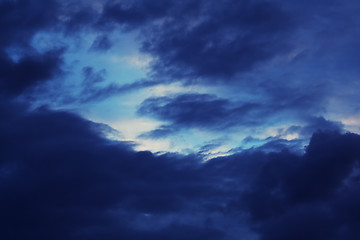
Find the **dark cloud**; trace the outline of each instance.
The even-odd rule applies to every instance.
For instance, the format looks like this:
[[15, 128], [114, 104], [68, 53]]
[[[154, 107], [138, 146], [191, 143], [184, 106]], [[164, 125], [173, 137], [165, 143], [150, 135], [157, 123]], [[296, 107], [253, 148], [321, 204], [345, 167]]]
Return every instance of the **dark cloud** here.
[[146, 35], [143, 44], [143, 50], [152, 54], [158, 58], [153, 67], [156, 73], [168, 75], [174, 78], [179, 77], [224, 77], [219, 81], [230, 81], [234, 74], [251, 70], [257, 65], [287, 51], [290, 44], [286, 39], [292, 27], [292, 19], [277, 5], [271, 2], [251, 1], [219, 1], [215, 3], [207, 3], [199, 1], [197, 12], [180, 17], [174, 12], [175, 17], [168, 17], [161, 26], [155, 25]]
[[41, 0], [37, 1], [33, 0], [3, 0], [0, 4], [0, 31], [2, 34], [0, 41], [0, 47], [30, 47], [30, 43], [33, 37], [38, 33], [42, 33], [46, 32], [51, 33], [55, 32], [68, 34], [73, 33], [78, 33], [83, 30], [90, 29], [93, 23], [97, 18], [97, 14], [92, 5], [79, 2], [75, 3], [71, 1]]
[[[139, 114], [153, 116], [162, 120], [169, 121], [175, 125], [181, 127], [185, 126], [192, 127], [208, 127], [213, 128], [218, 127], [220, 128], [230, 124], [235, 124], [231, 121], [235, 120], [229, 116], [236, 111], [235, 109], [227, 99], [220, 99], [212, 95], [204, 94], [183, 94], [185, 95], [180, 95], [173, 98], [168, 97], [150, 98], [144, 101], [138, 111]], [[243, 106], [244, 112], [251, 108], [250, 104], [249, 106]]]
[[49, 1], [43, 0], [39, 1], [29, 0], [19, 0], [15, 1], [11, 0], [5, 0], [0, 2], [0, 29], [1, 35], [0, 42], [0, 46], [3, 47], [11, 45], [28, 45], [28, 42], [34, 34], [41, 30], [53, 27], [57, 22], [57, 14], [59, 6], [56, 1], [51, 0]]
[[63, 50], [55, 50], [42, 54], [38, 54], [26, 56], [23, 57], [17, 61], [14, 61], [4, 54], [0, 58], [0, 81], [1, 93], [7, 95], [17, 95], [22, 93], [23, 91], [40, 83], [48, 80], [54, 77], [58, 76], [62, 73], [61, 66], [63, 62], [62, 57]]
[[63, 19], [61, 23], [61, 26], [64, 33], [69, 35], [76, 34], [86, 31], [91, 31], [99, 15], [96, 11], [90, 4], [86, 4], [77, 2], [70, 1], [66, 1], [63, 5]]
[[57, 22], [57, 10], [59, 6], [55, 1], [10, 1], [6, 0], [0, 2], [0, 31], [1, 35], [0, 40], [0, 94], [10, 96], [19, 95], [25, 90], [60, 74], [61, 72], [62, 57], [63, 49], [54, 49], [44, 53], [39, 53], [30, 46], [31, 40], [35, 34], [45, 29], [49, 29], [55, 26]]
[[151, 1], [136, 0], [124, 2], [109, 1], [104, 5], [104, 9], [99, 20], [96, 25], [103, 29], [113, 29], [106, 26], [120, 25], [126, 30], [141, 30], [142, 34], [140, 39], [143, 51], [152, 54], [157, 60], [153, 62], [152, 69], [156, 76], [165, 76], [173, 78], [185, 77], [198, 78], [216, 77], [216, 81], [231, 81], [234, 75], [252, 70], [257, 65], [289, 51], [292, 44], [289, 38], [295, 26], [295, 22], [292, 16], [282, 9], [281, 5], [274, 2], [264, 1], [237, 1], [225, 0], [214, 3], [209, 3], [205, 1]]
[[46, 99], [50, 101], [53, 106], [61, 106], [69, 104], [82, 104], [100, 102], [111, 97], [132, 92], [161, 84], [162, 82], [144, 79], [140, 79], [131, 83], [121, 85], [114, 83], [110, 83], [106, 82], [107, 71], [103, 69], [97, 71], [92, 67], [84, 67], [82, 70], [83, 79], [81, 83], [70, 89], [66, 86], [60, 85], [60, 87], [55, 84], [52, 86], [40, 86], [36, 88], [29, 94], [26, 97], [30, 99], [35, 96], [38, 100], [41, 96], [40, 102], [44, 102], [41, 99]]
[[[230, 226], [240, 224], [244, 211], [250, 214], [250, 222], [242, 228], [250, 228], [264, 239], [296, 239], [302, 229], [300, 236], [315, 240], [320, 236], [327, 236], [331, 239], [356, 239], [358, 235], [357, 220], [358, 213], [357, 200], [360, 195], [358, 189], [359, 180], [358, 166], [360, 158], [360, 136], [353, 134], [341, 134], [334, 132], [319, 132], [313, 136], [304, 155], [294, 154], [286, 150], [274, 153], [266, 153], [256, 148], [226, 157], [212, 159], [204, 163], [194, 155], [184, 156], [173, 154], [155, 156], [149, 152], [136, 152], [126, 143], [114, 142], [101, 137], [98, 132], [104, 128], [67, 112], [56, 112], [44, 108], [33, 111], [4, 100], [0, 108], [1, 113], [0, 128], [2, 137], [0, 149], [2, 153], [0, 164], [1, 215], [0, 222], [3, 228], [0, 234], [3, 239], [22, 239], [29, 236], [39, 239], [114, 239], [118, 238], [137, 239], [199, 239], [233, 239]], [[224, 225], [209, 224], [217, 221], [223, 221]], [[243, 233], [246, 238], [249, 233]]]
[[286, 150], [292, 151], [290, 152], [294, 153], [303, 153], [304, 144], [305, 140], [296, 138], [292, 140], [290, 140], [284, 139], [280, 137], [270, 137], [260, 142], [265, 142], [264, 144], [256, 148], [258, 149], [265, 152], [276, 152]]
[[322, 117], [313, 117], [315, 118], [310, 118], [307, 125], [302, 129], [301, 134], [307, 136], [305, 135], [310, 135], [315, 132], [320, 130], [321, 131], [327, 131], [342, 132], [344, 127], [344, 125], [340, 122], [333, 121], [327, 120]]
[[[128, 84], [121, 85], [115, 84], [110, 84], [103, 86], [97, 86], [86, 81], [86, 77], [85, 79], [83, 89], [84, 90], [78, 99], [76, 99], [76, 95], [72, 97], [73, 101], [79, 101], [83, 103], [95, 101], [100, 101], [109, 97], [114, 96], [121, 94], [127, 93], [149, 87], [156, 86], [162, 83], [158, 81], [149, 80], [145, 79], [141, 79]], [[103, 75], [100, 70], [97, 74]]]
[[360, 139], [358, 135], [352, 134], [341, 135], [335, 132], [319, 132], [313, 136], [308, 147], [305, 155], [300, 157], [287, 152], [268, 155], [269, 159], [256, 179], [242, 198], [240, 208], [247, 206], [256, 230], [262, 234], [262, 239], [317, 239], [325, 237], [327, 239], [356, 239], [359, 235], [358, 229], [354, 227], [353, 219], [356, 214], [345, 210], [347, 206], [343, 205], [348, 199], [348, 194], [358, 196], [357, 188], [358, 184], [358, 166], [360, 158], [359, 148], [360, 144]]
[[[148, 135], [151, 136], [161, 137], [161, 133], [165, 133], [170, 129], [173, 131], [183, 128], [201, 128], [218, 131], [227, 129], [236, 126], [262, 126], [275, 121], [279, 122], [284, 121], [283, 116], [298, 118], [305, 118], [309, 115], [311, 116], [312, 101], [302, 97], [296, 96], [287, 100], [283, 99], [281, 100], [277, 97], [270, 98], [265, 101], [234, 102], [224, 98], [219, 98], [213, 95], [205, 94], [192, 94], [186, 94], [170, 97], [147, 98], [140, 106], [138, 110], [139, 114], [156, 118], [171, 123], [166, 127], [167, 131], [163, 132], [164, 128], [158, 129]], [[316, 130], [316, 126], [310, 127], [309, 125], [309, 129], [304, 131]], [[329, 129], [324, 124], [320, 129]], [[321, 121], [317, 126], [323, 124]], [[302, 114], [305, 116], [300, 116]]]
[[108, 37], [104, 36], [98, 36], [94, 41], [90, 49], [96, 51], [105, 51], [109, 50], [112, 46], [113, 45], [111, 41]]
[[180, 130], [178, 129], [176, 129], [172, 126], [163, 125], [158, 128], [154, 130], [144, 133], [138, 136], [141, 138], [144, 138], [157, 139], [166, 137], [171, 135]]
[[281, 151], [285, 149], [289, 150], [294, 153], [304, 154], [304, 147], [313, 134], [317, 132], [328, 132], [326, 131], [343, 133], [345, 132], [344, 127], [340, 122], [336, 122], [324, 119], [323, 117], [311, 117], [306, 119], [303, 126], [294, 125], [287, 128], [279, 128], [276, 136], [269, 137], [265, 139], [257, 139], [250, 136], [244, 139], [242, 143], [248, 144], [261, 145], [256, 149], [266, 152], [276, 152]]
[[328, 131], [343, 132], [344, 130], [344, 125], [340, 122], [332, 121], [324, 119], [326, 118], [320, 117], [310, 117], [306, 122], [306, 126], [298, 126], [294, 125], [283, 131], [283, 134], [298, 134], [303, 138], [307, 138], [311, 136], [314, 132], [321, 131]]
[[[178, 81], [180, 77], [185, 77], [184, 82], [189, 83], [201, 79], [203, 83], [244, 82], [253, 89], [260, 89], [275, 98], [279, 96], [281, 101], [295, 104], [294, 99], [288, 96], [297, 96], [297, 105], [308, 104], [310, 98], [314, 106], [323, 107], [323, 99], [332, 89], [321, 90], [321, 86], [317, 89], [312, 89], [310, 94], [304, 94], [312, 86], [311, 82], [326, 84], [330, 76], [342, 65], [342, 74], [349, 81], [352, 76], [344, 72], [355, 68], [358, 53], [355, 41], [357, 34], [356, 27], [359, 18], [345, 16], [346, 9], [354, 11], [359, 7], [352, 1], [341, 5], [335, 0], [325, 6], [325, 2], [321, 1], [306, 10], [307, 4], [296, 1], [285, 3], [278, 1], [238, 1], [224, 0], [213, 3], [202, 1], [152, 1], [134, 0], [125, 2], [113, 1], [99, 2], [45, 1], [3, 1], [0, 6], [3, 21], [0, 29], [4, 36], [0, 40], [2, 46], [28, 45], [32, 37], [39, 32], [60, 32], [68, 35], [93, 34], [100, 36], [93, 42], [91, 50], [106, 51], [114, 44], [108, 37], [119, 28], [106, 27], [118, 25], [123, 26], [122, 30], [143, 32], [139, 38], [143, 51], [152, 55], [154, 59], [152, 67], [152, 76], [165, 77], [170, 81]], [[276, 79], [259, 76], [249, 79], [236, 76], [240, 73], [258, 73], [255, 69], [261, 65], [271, 66], [276, 63], [274, 69], [284, 74], [276, 74]], [[96, 92], [94, 99], [101, 99], [124, 91], [116, 91], [117, 86], [109, 86]], [[299, 87], [296, 77], [303, 76], [304, 68], [314, 71], [314, 77], [304, 76]], [[343, 34], [340, 40], [332, 41], [341, 29]], [[281, 61], [285, 57], [290, 61]], [[287, 76], [288, 72], [293, 72], [291, 76]], [[321, 100], [314, 105], [314, 100]], [[268, 83], [264, 85], [258, 83]], [[309, 42], [313, 43], [310, 47]]]
[[[250, 89], [266, 93], [282, 102], [288, 101], [288, 104], [308, 105], [309, 101], [318, 110], [324, 112], [326, 101], [329, 94], [337, 94], [338, 89], [345, 83], [356, 85], [354, 75], [357, 71], [358, 48], [355, 43], [359, 32], [356, 27], [360, 21], [355, 12], [359, 9], [359, 3], [350, 0], [345, 4], [334, 1], [326, 2], [320, 1], [310, 7], [308, 1], [236, 1], [226, 0], [209, 3], [205, 1], [154, 1], [150, 3], [138, 0], [119, 3], [110, 1], [106, 6], [102, 16], [105, 25], [117, 23], [131, 30], [141, 30], [142, 34], [140, 38], [143, 51], [152, 55], [155, 59], [152, 64], [152, 73], [157, 77], [166, 77], [171, 80], [182, 80], [186, 83], [216, 84], [225, 82], [238, 84], [243, 82], [248, 87], [244, 90], [242, 85], [234, 88], [243, 91]], [[244, 73], [253, 74], [251, 78], [244, 77]]]
[[151, 230], [150, 232], [133, 229], [121, 213], [127, 213], [134, 217], [146, 214], [163, 214], [181, 210], [186, 202], [184, 199], [195, 199], [201, 196], [195, 189], [205, 192], [196, 173], [199, 163], [197, 159], [187, 159], [177, 155], [156, 157], [149, 152], [135, 152], [124, 143], [112, 142], [98, 135], [96, 125], [77, 116], [64, 112], [55, 112], [45, 109], [29, 112], [23, 107], [8, 103], [1, 105], [2, 118], [0, 125], [2, 135], [1, 148], [2, 156], [0, 164], [1, 181], [0, 188], [2, 193], [0, 222], [4, 228], [0, 234], [3, 239], [21, 239], [25, 237], [31, 237], [39, 239], [87, 239], [96, 236], [107, 239], [123, 238], [140, 239], [166, 239], [177, 232], [183, 232], [179, 236], [192, 239], [213, 233], [216, 239], [221, 238], [221, 231], [209, 228], [204, 229], [200, 226], [186, 226], [175, 222], [166, 224], [162, 231]]
[[[8, 96], [16, 96], [23, 93], [27, 90], [60, 76], [64, 71], [62, 70], [64, 63], [63, 56], [67, 49], [67, 46], [61, 42], [47, 43], [46, 51], [37, 49], [33, 46], [33, 41], [37, 34], [51, 34], [56, 33], [63, 34], [78, 33], [90, 26], [90, 22], [84, 20], [83, 14], [84, 8], [76, 8], [71, 11], [66, 7], [70, 4], [67, 0], [61, 3], [57, 1], [46, 1], [20, 0], [16, 1], [8, 0], [0, 2], [0, 31], [1, 35], [0, 42], [0, 80], [1, 94]], [[97, 47], [104, 47], [104, 43], [102, 40]]]
[[109, 1], [105, 4], [104, 9], [102, 16], [100, 20], [100, 24], [110, 24], [117, 23], [123, 25], [134, 27], [138, 27], [148, 22], [165, 16], [170, 7], [173, 7], [174, 3], [173, 1], [160, 0], [156, 1], [129, 1], [120, 3], [115, 1]]
[[[210, 142], [194, 155], [167, 154], [159, 155], [134, 150], [130, 143], [108, 140], [104, 135], [118, 133], [108, 126], [92, 122], [66, 111], [56, 111], [43, 107], [33, 110], [10, 99], [61, 75], [65, 48], [59, 47], [42, 52], [30, 45], [37, 33], [59, 33], [69, 37], [84, 32], [99, 31], [93, 47], [98, 50], [106, 50], [112, 46], [105, 34], [113, 30], [112, 26], [119, 23], [126, 30], [141, 30], [142, 50], [156, 58], [152, 69], [156, 76], [203, 78], [208, 82], [233, 81], [238, 73], [245, 73], [288, 52], [294, 43], [288, 38], [298, 30], [308, 31], [316, 49], [307, 50], [292, 62], [296, 65], [303, 58], [313, 65], [318, 58], [325, 64], [310, 68], [314, 72], [328, 70], [338, 62], [345, 62], [339, 69], [351, 70], [356, 64], [358, 49], [352, 36], [359, 18], [344, 11], [340, 14], [335, 0], [323, 11], [324, 1], [317, 2], [309, 13], [302, 11], [309, 7], [308, 2], [292, 7], [286, 4], [258, 1], [220, 1], [216, 3], [201, 1], [108, 1], [101, 12], [89, 3], [66, 1], [5, 0], [0, 2], [0, 153], [0, 239], [26, 239], [105, 239], [250, 239], [257, 236], [262, 240], [302, 239], [355, 240], [360, 238], [359, 224], [360, 208], [360, 136], [352, 133], [341, 134], [343, 125], [316, 116], [330, 88], [321, 89], [327, 82], [315, 80], [316, 88], [306, 89], [302, 83], [317, 79], [312, 77], [286, 84], [283, 75], [275, 81], [272, 77], [255, 81], [249, 88], [258, 88], [264, 99], [257, 101], [237, 101], [206, 94], [191, 94], [147, 99], [141, 104], [138, 113], [165, 121], [166, 125], [142, 136], [155, 138], [174, 133], [180, 128], [191, 127], [221, 131], [234, 126], [260, 126], [270, 121], [279, 122], [284, 118], [305, 119], [305, 127], [294, 126], [280, 133], [307, 136], [316, 131], [303, 153], [294, 151], [300, 143], [274, 137], [261, 147], [240, 151], [228, 156], [202, 161], [203, 153], [220, 146], [221, 142]], [[105, 70], [96, 71], [94, 65], [83, 69], [82, 96], [72, 96], [82, 102], [102, 99], [107, 96], [158, 84], [162, 80], [142, 80], [122, 86], [112, 85], [103, 86]], [[340, 9], [357, 10], [355, 1]], [[331, 40], [330, 36], [344, 35], [341, 41]], [[322, 22], [314, 27], [309, 23], [315, 19]], [[300, 20], [304, 20], [304, 25], [298, 26]], [[352, 46], [354, 55], [348, 55]], [[335, 50], [327, 53], [326, 48]]]

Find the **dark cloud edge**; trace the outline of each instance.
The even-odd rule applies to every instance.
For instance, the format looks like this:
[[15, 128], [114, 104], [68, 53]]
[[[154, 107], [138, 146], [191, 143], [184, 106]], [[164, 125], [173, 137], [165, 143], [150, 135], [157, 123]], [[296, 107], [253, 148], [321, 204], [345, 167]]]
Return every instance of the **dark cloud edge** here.
[[286, 129], [282, 129], [279, 133], [280, 135], [293, 134], [297, 134], [302, 138], [310, 138], [313, 133], [318, 129], [323, 130], [344, 131], [344, 125], [340, 122], [332, 121], [323, 117], [312, 110], [312, 100], [301, 104], [297, 101], [290, 100], [289, 102], [280, 104], [275, 100], [265, 102], [255, 101], [249, 101], [241, 102], [219, 97], [212, 94], [188, 93], [162, 97], [151, 97], [144, 100], [138, 108], [137, 113], [138, 115], [156, 119], [164, 123], [158, 128], [142, 134], [138, 137], [154, 139], [165, 138], [184, 129], [204, 129], [208, 131], [218, 132], [238, 130], [242, 128], [270, 125], [284, 121], [284, 116], [296, 117], [299, 121], [303, 123], [303, 126], [292, 125]]
[[[353, 133], [342, 134], [335, 131], [322, 131], [314, 133], [304, 155], [295, 154], [285, 148], [278, 152], [264, 152], [260, 149], [239, 152], [229, 156], [212, 159], [204, 163], [199, 155], [189, 155], [169, 154], [155, 155], [150, 152], [136, 152], [127, 144], [109, 140], [100, 135], [98, 126], [71, 113], [41, 109], [30, 111], [23, 106], [4, 100], [0, 107], [1, 114], [0, 129], [2, 136], [0, 147], [1, 154], [0, 169], [1, 213], [0, 222], [4, 229], [0, 234], [5, 239], [22, 239], [28, 236], [39, 239], [113, 239], [118, 238], [139, 239], [166, 239], [178, 234], [188, 239], [197, 239], [201, 236], [211, 239], [226, 239], [228, 228], [209, 224], [216, 219], [212, 214], [219, 214], [229, 221], [241, 222], [235, 213], [247, 213], [249, 221], [247, 227], [265, 239], [287, 239], [297, 236], [300, 223], [304, 227], [302, 236], [308, 239], [318, 239], [319, 234], [334, 236], [326, 239], [355, 239], [359, 234], [355, 215], [360, 209], [353, 199], [360, 199], [359, 186], [360, 136]], [[127, 217], [142, 216], [146, 214], [159, 217], [171, 215], [176, 220], [169, 221], [164, 227], [145, 230], [146, 221], [137, 224], [127, 221]], [[181, 223], [182, 216], [195, 208], [200, 216], [190, 224]], [[317, 222], [306, 223], [312, 215], [316, 219], [326, 219], [319, 228], [313, 229]]]
[[[227, 227], [214, 225], [217, 217], [208, 217], [213, 213], [222, 214], [230, 223], [239, 224], [238, 214], [248, 214], [247, 226], [264, 240], [301, 239], [356, 240], [360, 238], [359, 225], [360, 208], [359, 179], [359, 135], [350, 133], [322, 132], [314, 134], [304, 155], [296, 155], [285, 149], [279, 152], [266, 153], [255, 149], [202, 163], [202, 159], [195, 155], [167, 154], [156, 156], [149, 152], [135, 152], [127, 144], [110, 141], [99, 135], [94, 124], [73, 114], [45, 109], [41, 109], [31, 112], [26, 107], [12, 103], [7, 97], [20, 94], [25, 90], [58, 74], [61, 64], [61, 52], [53, 54], [49, 52], [42, 55], [31, 52], [27, 42], [36, 32], [48, 29], [57, 21], [52, 13], [58, 9], [55, 1], [42, 1], [43, 6], [25, 1], [2, 1], [2, 17], [15, 13], [15, 21], [0, 30], [9, 33], [1, 38], [1, 66], [6, 68], [1, 74], [1, 85], [5, 99], [1, 98], [0, 141], [0, 193], [0, 224], [2, 228], [0, 235], [2, 239], [120, 239], [226, 239], [228, 232]], [[168, 43], [166, 39], [157, 39], [148, 50], [163, 57], [165, 66], [169, 63], [182, 64], [188, 57], [189, 49], [184, 49], [173, 56], [168, 56], [166, 50], [158, 49], [159, 43]], [[150, 224], [144, 220], [139, 223], [132, 219], [145, 214], [156, 216], [172, 215], [176, 218], [162, 227], [143, 229]], [[84, 27], [91, 20], [92, 12], [80, 11], [72, 15], [67, 31], [74, 32]], [[3, 52], [10, 43], [23, 47], [25, 56], [19, 63], [14, 62]], [[196, 74], [213, 75], [211, 61], [192, 69]], [[191, 223], [180, 222], [183, 215], [196, 209], [200, 216]], [[258, 62], [258, 56], [251, 56], [254, 64]], [[256, 53], [250, 44], [250, 53]], [[193, 35], [198, 36], [199, 31], [193, 31]], [[230, 75], [234, 65], [230, 65]], [[49, 11], [43, 11], [44, 5]], [[250, 37], [258, 35], [256, 31]], [[259, 60], [266, 60], [266, 55]]]

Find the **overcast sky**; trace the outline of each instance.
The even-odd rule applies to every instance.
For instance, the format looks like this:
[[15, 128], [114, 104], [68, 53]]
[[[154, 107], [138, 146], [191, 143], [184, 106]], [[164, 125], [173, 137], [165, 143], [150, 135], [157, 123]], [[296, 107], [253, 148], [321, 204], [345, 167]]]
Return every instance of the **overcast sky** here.
[[0, 213], [0, 239], [75, 240], [155, 239], [294, 240], [356, 240], [360, 239], [360, 67], [360, 3], [355, 0], [287, 0], [221, 0], [215, 1], [183, 0], [0, 0]]

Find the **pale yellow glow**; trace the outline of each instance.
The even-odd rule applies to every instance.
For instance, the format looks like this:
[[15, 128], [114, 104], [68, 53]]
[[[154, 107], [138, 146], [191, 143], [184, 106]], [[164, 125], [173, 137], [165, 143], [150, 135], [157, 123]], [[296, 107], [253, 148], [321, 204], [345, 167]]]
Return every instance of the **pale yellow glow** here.
[[126, 119], [110, 123], [109, 125], [113, 128], [121, 132], [125, 139], [134, 139], [140, 134], [158, 128], [160, 124], [157, 122], [149, 119], [141, 118], [128, 118], [130, 119]]
[[348, 131], [355, 133], [360, 134], [360, 117], [356, 117], [352, 116], [347, 118], [341, 119], [341, 121], [344, 125], [345, 130]]
[[153, 59], [151, 56], [144, 54], [137, 53], [137, 54], [130, 55], [126, 56], [121, 56], [113, 55], [110, 57], [110, 61], [113, 63], [124, 63], [130, 66], [135, 68], [142, 69], [147, 68]]

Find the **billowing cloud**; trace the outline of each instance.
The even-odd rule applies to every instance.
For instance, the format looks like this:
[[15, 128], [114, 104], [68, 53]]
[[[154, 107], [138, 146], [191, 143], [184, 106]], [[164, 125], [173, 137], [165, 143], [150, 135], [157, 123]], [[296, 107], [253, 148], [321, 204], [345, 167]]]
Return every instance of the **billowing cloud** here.
[[[1, 106], [1, 113], [6, 117], [1, 120], [2, 141], [1, 180], [0, 188], [2, 193], [0, 221], [4, 229], [1, 234], [2, 238], [20, 239], [31, 236], [38, 239], [45, 239], [49, 238], [88, 239], [96, 236], [109, 239], [121, 237], [138, 239], [147, 235], [151, 238], [170, 236], [167, 231], [175, 232], [184, 229], [186, 238], [192, 236], [208, 236], [201, 228], [172, 223], [168, 223], [162, 231], [138, 231], [130, 226], [125, 216], [140, 216], [144, 214], [162, 214], [175, 212], [183, 208], [186, 203], [183, 198], [195, 199], [201, 197], [195, 190], [205, 188], [196, 173], [200, 160], [177, 156], [168, 156], [156, 157], [149, 152], [135, 152], [125, 143], [112, 142], [98, 135], [97, 125], [66, 112], [54, 112], [43, 108], [33, 112], [25, 112], [23, 107], [9, 103]], [[222, 236], [221, 231], [208, 229], [218, 235]]]
[[[360, 137], [354, 134], [341, 134], [334, 132], [317, 133], [312, 138], [304, 156], [287, 151], [267, 153], [254, 149], [226, 157], [211, 159], [204, 163], [194, 155], [185, 156], [168, 154], [155, 156], [149, 152], [134, 152], [127, 143], [113, 142], [99, 135], [98, 126], [73, 114], [41, 109], [29, 113], [25, 107], [8, 103], [1, 106], [2, 119], [0, 125], [3, 138], [1, 148], [2, 156], [0, 164], [1, 174], [1, 223], [4, 229], [1, 233], [2, 238], [20, 239], [30, 236], [39, 239], [90, 239], [95, 238], [166, 239], [175, 235], [190, 239], [201, 237], [212, 239], [234, 239], [231, 226], [244, 223], [246, 216], [240, 213], [248, 212], [250, 221], [244, 227], [243, 237], [258, 235], [263, 239], [289, 239], [299, 235], [308, 239], [316, 239], [320, 236], [327, 236], [331, 239], [356, 239], [358, 232], [357, 224], [358, 172]], [[218, 221], [229, 222], [224, 225], [210, 224]]]
[[261, 233], [263, 239], [287, 239], [291, 238], [300, 239], [317, 239], [321, 238], [332, 239], [356, 239], [359, 235], [358, 229], [353, 222], [359, 208], [354, 204], [360, 196], [356, 189], [359, 183], [358, 178], [359, 144], [360, 144], [358, 135], [350, 134], [341, 135], [337, 133], [319, 133], [313, 136], [304, 156], [298, 157], [285, 152], [280, 154], [269, 154], [270, 159], [264, 166], [259, 176], [252, 184], [248, 191], [244, 193], [241, 200], [232, 206], [248, 209], [255, 229]]

